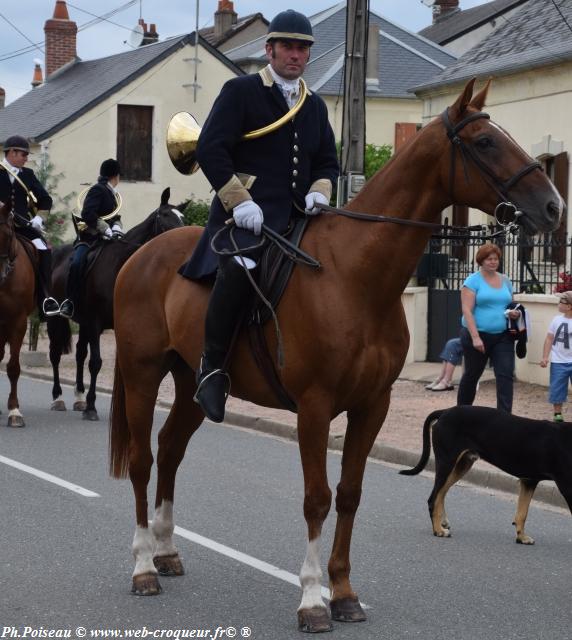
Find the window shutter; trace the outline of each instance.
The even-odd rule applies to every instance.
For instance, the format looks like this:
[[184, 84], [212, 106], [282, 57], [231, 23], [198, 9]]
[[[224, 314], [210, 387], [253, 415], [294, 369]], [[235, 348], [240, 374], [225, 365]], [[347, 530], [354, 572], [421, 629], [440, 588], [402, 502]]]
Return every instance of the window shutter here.
[[152, 139], [153, 107], [133, 105], [118, 105], [117, 130], [117, 157], [122, 171], [121, 176], [123, 180], [144, 181], [150, 181], [152, 176]]
[[414, 136], [418, 129], [419, 125], [415, 123], [404, 123], [396, 122], [395, 125], [394, 148], [394, 152], [397, 152], [408, 140]]

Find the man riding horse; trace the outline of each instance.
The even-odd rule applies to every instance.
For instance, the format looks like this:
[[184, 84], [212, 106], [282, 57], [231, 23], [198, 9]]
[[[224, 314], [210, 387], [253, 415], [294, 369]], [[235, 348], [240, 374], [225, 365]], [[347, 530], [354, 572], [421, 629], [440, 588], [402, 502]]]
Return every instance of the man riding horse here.
[[[311, 24], [305, 16], [291, 9], [278, 14], [270, 23], [266, 41], [266, 53], [269, 64], [258, 73], [234, 78], [225, 84], [215, 102], [199, 137], [197, 159], [204, 173], [217, 193], [212, 202], [205, 232], [191, 258], [181, 270], [182, 275], [193, 280], [216, 278], [206, 314], [204, 349], [197, 377], [198, 387], [195, 398], [208, 418], [216, 422], [223, 421], [226, 397], [230, 389], [230, 379], [226, 370], [229, 351], [235, 329], [242, 318], [252, 290], [247, 270], [253, 273], [262, 250], [259, 236], [263, 222], [274, 231], [284, 234], [292, 216], [319, 213], [318, 205], [329, 203], [333, 184], [339, 174], [334, 135], [328, 120], [327, 107], [321, 98], [307, 89], [301, 78], [310, 56], [310, 48], [314, 40]], [[240, 249], [240, 256], [221, 255], [218, 259], [211, 247], [211, 240], [231, 216], [237, 229], [232, 232], [234, 243], [227, 235], [217, 240], [217, 249]]]
[[25, 167], [30, 151], [29, 140], [19, 135], [14, 135], [7, 138], [4, 144], [4, 158], [0, 163], [0, 202], [11, 202], [11, 209], [14, 215], [16, 233], [32, 242], [38, 251], [39, 290], [38, 301], [40, 310], [46, 316], [58, 315], [60, 308], [59, 304], [51, 295], [51, 251], [46, 242], [43, 232], [45, 222], [53, 203], [52, 199], [35, 174], [33, 170]]
[[108, 159], [102, 162], [97, 183], [91, 186], [86, 195], [81, 212], [81, 221], [76, 226], [78, 238], [75, 244], [66, 287], [66, 297], [61, 306], [60, 315], [70, 319], [79, 308], [83, 287], [82, 279], [88, 252], [95, 242], [101, 238], [110, 239], [115, 236], [123, 236], [119, 211], [117, 186], [120, 180], [120, 165], [116, 159]]

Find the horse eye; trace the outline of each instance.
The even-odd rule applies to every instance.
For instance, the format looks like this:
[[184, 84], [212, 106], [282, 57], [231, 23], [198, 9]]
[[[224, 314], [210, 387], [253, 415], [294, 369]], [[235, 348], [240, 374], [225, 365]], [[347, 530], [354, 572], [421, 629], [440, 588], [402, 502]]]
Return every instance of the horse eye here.
[[481, 137], [475, 141], [475, 146], [480, 150], [486, 150], [494, 146], [492, 138], [488, 137]]

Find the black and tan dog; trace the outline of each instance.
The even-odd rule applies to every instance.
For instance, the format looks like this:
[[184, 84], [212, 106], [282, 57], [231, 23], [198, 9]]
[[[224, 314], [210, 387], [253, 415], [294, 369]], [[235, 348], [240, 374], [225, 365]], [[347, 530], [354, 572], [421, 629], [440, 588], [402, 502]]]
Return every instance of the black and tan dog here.
[[479, 458], [520, 479], [520, 490], [514, 522], [516, 529], [516, 543], [534, 544], [534, 540], [523, 531], [531, 499], [538, 483], [543, 480], [553, 480], [572, 511], [572, 423], [556, 423], [519, 417], [492, 408], [473, 406], [458, 406], [449, 409], [432, 412], [425, 421], [423, 429], [423, 449], [420, 460], [414, 468], [399, 471], [405, 475], [416, 475], [424, 469], [430, 456], [431, 440], [431, 426], [433, 433], [433, 447], [435, 458], [435, 483], [428, 501], [434, 536], [449, 537], [450, 533], [444, 503], [448, 490], [469, 471], [475, 461]]

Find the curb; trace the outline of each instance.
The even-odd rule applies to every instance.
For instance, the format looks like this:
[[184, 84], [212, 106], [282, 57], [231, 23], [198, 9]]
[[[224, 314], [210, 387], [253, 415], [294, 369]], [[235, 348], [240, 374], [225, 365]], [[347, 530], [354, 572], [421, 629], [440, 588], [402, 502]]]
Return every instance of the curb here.
[[[222, 426], [231, 427], [235, 426], [298, 442], [296, 426], [265, 419], [227, 411]], [[519, 491], [519, 484], [516, 478], [501, 471], [473, 468], [463, 478], [463, 482], [483, 488], [505, 492], [517, 496]], [[378, 461], [386, 462], [406, 467], [412, 467], [416, 465], [419, 458], [419, 454], [395, 447], [382, 444], [375, 442], [368, 457]], [[547, 481], [536, 488], [533, 500], [547, 504], [568, 511], [568, 505], [552, 481]], [[328, 440], [328, 449], [339, 452], [343, 451], [344, 441], [344, 436], [330, 434]], [[26, 370], [22, 370], [22, 376], [52, 382], [52, 376], [48, 374]], [[158, 399], [156, 405], [163, 409], [170, 409], [172, 403]], [[96, 392], [111, 394], [112, 388], [96, 386]], [[76, 382], [62, 377], [59, 383], [73, 387]], [[424, 470], [434, 472], [434, 460], [432, 456]], [[4, 370], [5, 366], [0, 367]]]

